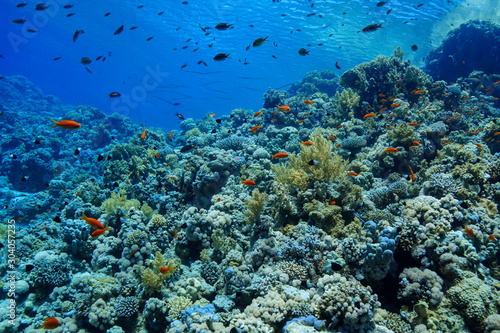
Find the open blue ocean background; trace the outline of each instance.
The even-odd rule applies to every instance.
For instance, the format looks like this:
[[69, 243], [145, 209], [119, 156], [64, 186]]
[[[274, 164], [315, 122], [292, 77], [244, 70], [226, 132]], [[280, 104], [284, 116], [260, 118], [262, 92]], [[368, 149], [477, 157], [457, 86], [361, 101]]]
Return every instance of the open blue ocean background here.
[[[57, 96], [64, 104], [94, 106], [107, 113], [118, 112], [148, 126], [156, 126], [168, 129], [177, 127], [176, 111], [186, 117], [200, 118], [210, 112], [218, 116], [237, 108], [258, 110], [262, 105], [262, 94], [270, 87], [275, 89], [300, 80], [307, 71], [329, 69], [341, 75], [344, 71], [381, 54], [389, 56], [398, 45], [406, 51], [406, 58], [418, 66], [430, 50], [441, 42], [449, 30], [470, 19], [498, 20], [498, 1], [415, 0], [411, 1], [391, 0], [379, 7], [376, 1], [221, 1], [73, 1], [46, 1], [46, 11], [36, 11], [34, 1], [21, 8], [15, 8], [19, 1], [3, 0], [0, 13], [0, 55], [0, 70], [3, 75], [24, 75], [46, 93]], [[382, 28], [370, 33], [360, 33], [361, 29], [370, 24], [382, 24]], [[246, 49], [255, 39], [268, 37], [267, 41], [259, 47]], [[233, 29], [222, 31], [213, 29], [220, 22], [234, 25]], [[230, 53], [229, 58], [218, 63], [212, 59], [217, 53]], [[91, 75], [78, 60], [88, 56], [93, 62], [87, 66]], [[107, 94], [117, 91], [123, 98], [110, 99]], [[83, 30], [74, 43], [71, 38], [76, 30]], [[304, 57], [297, 53], [303, 47], [310, 53]], [[123, 23], [124, 31], [117, 35], [112, 34]], [[13, 19], [26, 19], [25, 24], [13, 24]], [[94, 60], [99, 56], [107, 57], [104, 62]], [[411, 45], [418, 45], [418, 51], [411, 51]], [[335, 69], [336, 61], [342, 69]], [[64, 5], [74, 5], [65, 10]]]

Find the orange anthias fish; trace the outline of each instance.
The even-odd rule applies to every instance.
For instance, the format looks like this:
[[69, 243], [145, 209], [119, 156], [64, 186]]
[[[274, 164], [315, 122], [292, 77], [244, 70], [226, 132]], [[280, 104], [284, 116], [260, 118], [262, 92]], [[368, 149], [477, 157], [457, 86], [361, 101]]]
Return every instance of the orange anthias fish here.
[[365, 115], [362, 117], [365, 119], [371, 118], [376, 116], [377, 115], [373, 113], [369, 113]]
[[497, 241], [497, 240], [493, 234], [489, 234], [491, 235], [488, 235], [488, 239], [492, 241]]
[[280, 106], [276, 104], [276, 105], [278, 108], [280, 110], [286, 113], [290, 111], [292, 109], [287, 105]]
[[413, 143], [414, 146], [420, 146], [420, 143], [418, 141], [414, 140]]
[[247, 186], [256, 186], [256, 183], [252, 180], [244, 180], [244, 181], [242, 180], [240, 184], [243, 184]]
[[336, 140], [335, 136], [331, 135], [330, 134], [329, 138], [334, 141]]
[[415, 176], [412, 170], [411, 166], [408, 166], [410, 171], [411, 177], [412, 182], [415, 182]]
[[106, 230], [111, 230], [111, 228], [108, 228], [108, 222], [105, 227], [106, 228], [100, 229], [98, 229], [93, 232], [92, 232], [91, 236], [94, 238], [96, 238], [104, 234]]
[[278, 153], [274, 155], [270, 155], [272, 156], [272, 159], [280, 159], [285, 158], [289, 156], [287, 153]]
[[466, 226], [468, 225], [463, 226], [465, 227], [465, 232], [468, 237], [473, 238], [474, 236], [474, 231], [471, 229]]
[[146, 132], [144, 124], [143, 126], [143, 132], [141, 136], [141, 139], [144, 140], [146, 139]]
[[57, 318], [53, 317], [50, 317], [46, 318], [41, 326], [35, 329], [44, 329], [51, 330], [56, 328], [59, 327], [60, 323]]
[[312, 145], [312, 142], [308, 141], [303, 141], [300, 143], [306, 146], [308, 146]]
[[257, 112], [254, 114], [254, 118], [255, 117], [259, 116], [262, 112], [262, 110]]
[[175, 131], [171, 131], [168, 136], [170, 137], [168, 138], [172, 138], [172, 136], [174, 132]]
[[78, 218], [86, 221], [85, 222], [91, 226], [96, 229], [104, 229], [104, 227], [101, 222], [100, 223], [97, 219], [86, 217], [86, 216], [83, 212], [83, 217]]
[[390, 153], [398, 152], [398, 149], [396, 148], [390, 147], [386, 149], [385, 148], [385, 152]]
[[172, 267], [172, 263], [170, 263], [166, 266], [168, 267], [161, 266], [160, 268], [160, 272], [165, 275], [170, 274], [172, 274], [175, 270], [176, 269]]
[[396, 103], [392, 103], [394, 104], [391, 104], [391, 108], [396, 108], [400, 106], [400, 105]]
[[311, 104], [315, 104], [316, 102], [315, 101], [305, 100], [304, 103], [310, 105]]
[[415, 122], [410, 122], [409, 125], [412, 126], [418, 126], [416, 127], [420, 126], [420, 124]]
[[348, 175], [353, 176], [357, 176], [359, 175], [355, 172], [347, 172]]
[[63, 129], [73, 130], [81, 128], [81, 125], [74, 121], [70, 120], [63, 120], [59, 121], [59, 122], [51, 118], [48, 119], [51, 119], [54, 123], [54, 124], [51, 128], [59, 127]]
[[252, 133], [253, 133], [259, 130], [261, 127], [260, 125], [254, 127], [249, 131]]

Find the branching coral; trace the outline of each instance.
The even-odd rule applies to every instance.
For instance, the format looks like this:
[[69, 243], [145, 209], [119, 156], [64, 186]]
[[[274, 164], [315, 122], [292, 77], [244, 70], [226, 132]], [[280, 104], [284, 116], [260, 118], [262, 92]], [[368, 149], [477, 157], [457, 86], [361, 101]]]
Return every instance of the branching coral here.
[[359, 104], [360, 96], [354, 91], [350, 88], [346, 89], [348, 90], [344, 90], [340, 93], [337, 91], [334, 97], [335, 102], [340, 106], [342, 110], [344, 110], [348, 112]]
[[344, 175], [347, 165], [347, 161], [343, 160], [336, 152], [332, 155], [332, 143], [323, 137], [321, 133], [321, 128], [318, 127], [310, 136], [311, 145], [302, 147], [300, 155], [291, 154], [289, 157], [289, 162], [287, 166], [283, 165], [273, 166], [273, 170], [275, 173], [275, 180], [279, 183], [292, 184], [302, 189], [306, 189], [308, 180], [317, 181], [337, 181]]
[[116, 193], [115, 192], [111, 193], [111, 197], [107, 199], [102, 203], [101, 208], [108, 214], [113, 214], [119, 207], [122, 211], [126, 212], [132, 207], [138, 208], [141, 206], [139, 201], [135, 199], [127, 200], [126, 192], [123, 188], [120, 192]]
[[[162, 267], [164, 263], [164, 257], [158, 250], [155, 255], [155, 260], [151, 261], [153, 266], [153, 269], [147, 268], [143, 271], [142, 276], [142, 284], [150, 294], [151, 293], [160, 291], [163, 286], [164, 281], [170, 276], [171, 276], [176, 269], [165, 270], [164, 268], [165, 273], [162, 272]], [[172, 267], [172, 263], [168, 263], [167, 267]]]
[[244, 214], [248, 223], [251, 223], [258, 219], [264, 207], [265, 202], [268, 196], [264, 193], [260, 193], [259, 189], [254, 189], [252, 193], [252, 198], [247, 198], [246, 201], [247, 205], [247, 209]]

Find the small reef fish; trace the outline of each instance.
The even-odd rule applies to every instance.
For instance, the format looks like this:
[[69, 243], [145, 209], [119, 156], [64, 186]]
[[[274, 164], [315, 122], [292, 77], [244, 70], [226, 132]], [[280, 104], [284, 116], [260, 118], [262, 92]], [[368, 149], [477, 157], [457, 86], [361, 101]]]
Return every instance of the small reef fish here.
[[259, 111], [255, 113], [254, 116], [255, 117], [260, 116], [258, 115], [262, 114], [263, 111]]
[[73, 42], [77, 42], [76, 41], [79, 35], [84, 33], [84, 30], [76, 30], [74, 34], [73, 35]]
[[386, 149], [385, 148], [385, 152], [390, 153], [398, 152], [398, 149], [396, 148], [390, 147]]
[[252, 133], [253, 133], [259, 130], [261, 127], [260, 125], [254, 127], [249, 131]]
[[311, 146], [312, 144], [312, 142], [308, 141], [303, 141], [300, 143], [306, 146]]
[[59, 121], [59, 122], [51, 118], [48, 119], [50, 119], [54, 122], [54, 126], [50, 127], [52, 128], [59, 127], [63, 129], [73, 130], [81, 128], [81, 125], [74, 121], [70, 120], [63, 120]]
[[121, 33], [124, 29], [124, 25], [123, 24], [115, 30], [114, 35], [117, 35]]
[[181, 154], [182, 153], [189, 151], [194, 148], [195, 148], [195, 145], [187, 145], [183, 147], [180, 150]]
[[244, 181], [242, 180], [240, 184], [243, 184], [247, 186], [252, 186], [250, 187], [256, 186], [256, 183], [252, 180], [244, 180]]
[[289, 155], [286, 153], [278, 153], [274, 155], [270, 155], [272, 156], [272, 159], [278, 159], [287, 158]]
[[234, 25], [232, 24], [220, 23], [215, 26], [216, 31], [217, 30], [222, 31], [229, 29], [233, 29], [234, 27]]
[[261, 45], [267, 40], [268, 36], [264, 37], [266, 38], [259, 38], [254, 41], [252, 45], [253, 47], [257, 47]]
[[144, 124], [143, 126], [143, 132], [141, 136], [141, 139], [144, 141], [146, 138], [146, 132]]
[[421, 125], [420, 124], [415, 122], [410, 122], [408, 125], [417, 127]]
[[303, 120], [298, 120], [297, 123], [299, 124], [305, 121], [305, 119], [301, 119]]
[[107, 95], [111, 98], [116, 98], [121, 96], [122, 95], [118, 92], [111, 92], [111, 93]]
[[92, 232], [91, 236], [94, 238], [96, 238], [104, 234], [106, 230], [110, 230], [112, 229], [108, 227], [108, 224], [106, 224], [105, 228], [96, 230], [93, 232]]
[[355, 172], [347, 172], [348, 175], [353, 176], [357, 176], [359, 175]]
[[22, 24], [26, 22], [26, 19], [15, 19], [11, 21], [13, 22], [12, 23], [18, 24]]
[[298, 50], [299, 55], [304, 56], [309, 54], [309, 51], [305, 50], [307, 49], [302, 48]]
[[411, 166], [408, 166], [409, 168], [412, 182], [415, 182], [415, 176], [412, 170]]
[[337, 69], [341, 69], [341, 68], [338, 64], [338, 60], [335, 64], [335, 66]]
[[104, 229], [104, 227], [101, 222], [96, 219], [87, 217], [84, 212], [83, 215], [83, 216], [78, 219], [86, 220], [85, 221], [86, 223], [92, 227], [96, 229]]
[[400, 105], [396, 103], [392, 103], [394, 104], [391, 104], [391, 108], [396, 108], [400, 106]]
[[496, 243], [497, 240], [493, 234], [489, 234], [491, 235], [488, 235], [488, 239], [492, 241], [495, 241]]
[[414, 140], [413, 143], [414, 146], [420, 146], [421, 145], [418, 141]]
[[304, 103], [310, 105], [311, 104], [315, 104], [316, 102], [315, 101], [305, 100]]
[[215, 61], [222, 61], [228, 58], [230, 54], [220, 53], [216, 55], [215, 55], [213, 59]]
[[368, 119], [376, 116], [377, 115], [373, 113], [369, 113], [363, 116], [364, 119]]
[[473, 238], [474, 236], [474, 231], [471, 229], [466, 226], [468, 225], [464, 225], [465, 229], [465, 233], [468, 237]]
[[176, 115], [180, 120], [184, 120], [185, 119], [184, 116], [178, 113], [176, 113]]
[[134, 255], [137, 250], [138, 249], [133, 249], [130, 253], [129, 258], [130, 258]]
[[46, 318], [41, 326], [35, 329], [44, 329], [51, 330], [56, 328], [59, 327], [60, 323], [57, 318], [53, 317], [50, 317]]
[[87, 57], [84, 57], [80, 59], [80, 62], [84, 65], [88, 65], [93, 62], [92, 61], [91, 59]]
[[336, 140], [336, 137], [332, 135], [330, 135], [329, 138], [334, 141]]
[[290, 111], [292, 109], [287, 105], [280, 106], [276, 104], [276, 105], [278, 108], [280, 110], [286, 113]]
[[160, 272], [165, 275], [173, 273], [175, 270], [176, 269], [172, 267], [172, 263], [170, 263], [166, 266], [168, 267], [161, 266], [160, 268]]
[[375, 31], [380, 28], [381, 28], [382, 23], [378, 24], [372, 24], [368, 25], [361, 30], [363, 32], [371, 32]]

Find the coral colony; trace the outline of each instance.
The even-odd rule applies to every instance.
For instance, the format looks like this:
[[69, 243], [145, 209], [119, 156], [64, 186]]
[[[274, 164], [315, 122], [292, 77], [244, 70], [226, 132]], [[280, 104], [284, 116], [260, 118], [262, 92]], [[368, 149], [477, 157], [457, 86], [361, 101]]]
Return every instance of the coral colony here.
[[[435, 79], [403, 60], [403, 50], [397, 49], [392, 57], [381, 56], [346, 71], [340, 78], [330, 71], [311, 72], [287, 91], [267, 90], [261, 112], [237, 109], [226, 116], [182, 120], [181, 129], [169, 132], [137, 124], [117, 114], [108, 115], [88, 106], [69, 107], [46, 95], [22, 76], [6, 77], [0, 82], [2, 104], [1, 149], [2, 220], [15, 221], [17, 234], [15, 248], [15, 280], [9, 280], [9, 261], [1, 261], [3, 293], [1, 332], [35, 332], [37, 328], [59, 332], [491, 332], [500, 330], [499, 299], [500, 261], [499, 257], [500, 219], [497, 203], [500, 198], [500, 122], [498, 76], [477, 71], [452, 83]], [[71, 120], [82, 126], [76, 129], [51, 128], [53, 120]], [[11, 222], [0, 225], [1, 242], [6, 241]], [[493, 82], [488, 94], [479, 82]], [[15, 318], [9, 318], [11, 303], [15, 303]], [[7, 243], [2, 243], [2, 256], [8, 257]]]

